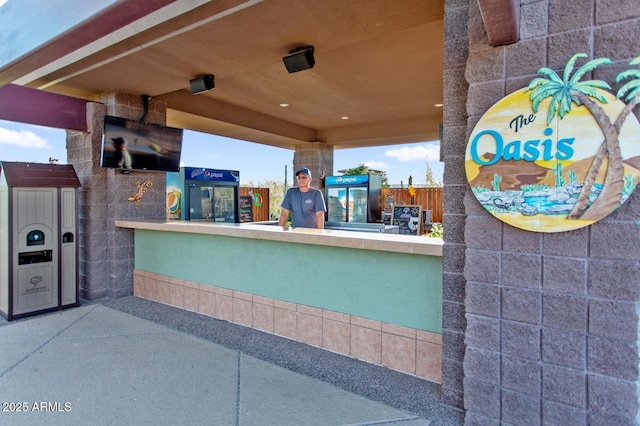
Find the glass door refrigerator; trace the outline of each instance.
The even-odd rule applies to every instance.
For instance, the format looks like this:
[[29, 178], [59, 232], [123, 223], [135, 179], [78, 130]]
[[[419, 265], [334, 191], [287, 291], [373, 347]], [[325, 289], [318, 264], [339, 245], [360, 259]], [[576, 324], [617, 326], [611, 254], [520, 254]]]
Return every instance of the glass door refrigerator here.
[[381, 177], [377, 175], [370, 175], [356, 175], [328, 176], [325, 180], [325, 197], [327, 205], [327, 222], [377, 223], [382, 221]]
[[212, 169], [188, 167], [183, 167], [179, 172], [167, 174], [167, 219], [172, 220], [205, 221], [235, 223], [239, 223], [239, 184], [240, 180], [238, 171]]

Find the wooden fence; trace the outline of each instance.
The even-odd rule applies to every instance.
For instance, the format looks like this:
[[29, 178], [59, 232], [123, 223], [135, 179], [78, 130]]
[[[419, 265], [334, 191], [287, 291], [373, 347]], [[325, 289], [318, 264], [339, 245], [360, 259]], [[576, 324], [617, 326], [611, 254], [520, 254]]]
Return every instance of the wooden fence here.
[[389, 202], [394, 204], [403, 203], [407, 205], [421, 205], [424, 210], [431, 210], [431, 221], [442, 223], [444, 206], [443, 201], [443, 187], [433, 187], [423, 188], [417, 187], [414, 197], [411, 197], [407, 188], [386, 188], [382, 189], [383, 208], [390, 209]]
[[253, 222], [267, 221], [270, 220], [270, 215], [269, 208], [270, 204], [269, 193], [269, 188], [244, 187], [240, 187], [240, 196], [253, 196], [252, 203]]

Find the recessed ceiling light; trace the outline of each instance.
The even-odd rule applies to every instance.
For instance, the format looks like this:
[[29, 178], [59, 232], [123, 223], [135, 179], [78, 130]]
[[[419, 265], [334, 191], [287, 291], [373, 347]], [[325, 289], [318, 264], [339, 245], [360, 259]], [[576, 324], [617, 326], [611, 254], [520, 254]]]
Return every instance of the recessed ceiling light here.
[[443, 105], [442, 103], [436, 103], [438, 104], [434, 104], [434, 107], [440, 108], [444, 106]]
[[285, 108], [290, 106], [290, 104], [286, 103], [280, 103], [279, 106]]
[[348, 116], [341, 116], [340, 119], [343, 120], [348, 120], [351, 118]]

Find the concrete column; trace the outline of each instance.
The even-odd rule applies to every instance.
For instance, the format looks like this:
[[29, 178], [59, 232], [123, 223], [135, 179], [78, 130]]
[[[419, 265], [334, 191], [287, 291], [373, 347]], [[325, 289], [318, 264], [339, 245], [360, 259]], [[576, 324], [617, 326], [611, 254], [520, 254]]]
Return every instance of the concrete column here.
[[310, 169], [313, 179], [311, 186], [324, 190], [324, 185], [321, 179], [322, 174], [329, 176], [334, 173], [333, 168], [333, 147], [320, 142], [297, 144], [295, 148], [293, 167], [291, 174], [293, 178], [293, 184], [295, 187], [295, 172], [302, 167], [306, 167]]
[[468, 186], [463, 168], [466, 145], [467, 121], [466, 106], [468, 85], [465, 79], [465, 71], [468, 52], [468, 32], [469, 8], [468, 1], [445, 2], [445, 12], [447, 27], [445, 33], [444, 94], [444, 123], [442, 149], [445, 164], [444, 177], [444, 211], [443, 220], [444, 232], [443, 263], [443, 315], [442, 394], [443, 403], [461, 409], [463, 408], [463, 359], [465, 351], [465, 337], [466, 325], [464, 305], [466, 282], [464, 276], [465, 245], [464, 240], [466, 214], [464, 204], [464, 199]]
[[[443, 307], [443, 322], [453, 312], [460, 323], [465, 323], [464, 341], [454, 342], [444, 325], [443, 345], [445, 357], [463, 358], [463, 372], [452, 362], [443, 364], [443, 397], [453, 381], [448, 375], [456, 375], [463, 381], [465, 425], [527, 424], [598, 425], [637, 424], [640, 411], [638, 397], [639, 361], [638, 346], [640, 289], [640, 229], [638, 225], [640, 190], [636, 189], [624, 205], [604, 219], [585, 228], [562, 233], [534, 233], [512, 227], [491, 216], [467, 190], [463, 205], [461, 178], [464, 174], [464, 157], [460, 151], [445, 156], [445, 246], [443, 264], [446, 293], [448, 270], [464, 271], [465, 293], [465, 317], [447, 301]], [[617, 73], [629, 67], [629, 59], [640, 55], [639, 45], [626, 42], [640, 36], [637, 9], [625, 7], [624, 2], [587, 0], [580, 2], [550, 1], [520, 2], [520, 41], [508, 46], [490, 47], [476, 1], [468, 1], [468, 9], [447, 7], [445, 35], [453, 34], [452, 25], [467, 19], [469, 44], [464, 76], [468, 84], [461, 96], [465, 98], [469, 132], [489, 107], [506, 95], [527, 85], [542, 66], [561, 71], [574, 53], [587, 53], [590, 59], [608, 56], [615, 65], [597, 70], [592, 77], [612, 84]], [[447, 137], [457, 130], [449, 124], [447, 103], [459, 101], [452, 93], [461, 86], [445, 86], [445, 143], [457, 143]], [[467, 215], [463, 227], [459, 223], [457, 232], [447, 222], [456, 221], [461, 210]], [[445, 64], [452, 63], [460, 52], [446, 49]], [[445, 71], [445, 85], [453, 74]]]
[[[139, 95], [120, 93], [104, 93], [87, 106], [88, 132], [67, 131], [67, 143], [68, 163], [73, 164], [82, 185], [79, 192], [80, 228], [80, 297], [88, 299], [107, 297], [117, 298], [133, 294], [134, 246], [134, 231], [115, 228], [115, 221], [121, 219], [165, 219], [166, 178], [165, 173], [132, 171], [128, 174], [121, 174], [117, 170], [100, 167], [100, 161], [105, 115], [137, 120], [143, 115], [143, 101]], [[147, 123], [166, 124], [166, 104], [150, 99], [148, 111], [143, 121]], [[138, 189], [137, 184], [148, 180], [153, 182], [141, 202], [137, 205], [127, 199]]]

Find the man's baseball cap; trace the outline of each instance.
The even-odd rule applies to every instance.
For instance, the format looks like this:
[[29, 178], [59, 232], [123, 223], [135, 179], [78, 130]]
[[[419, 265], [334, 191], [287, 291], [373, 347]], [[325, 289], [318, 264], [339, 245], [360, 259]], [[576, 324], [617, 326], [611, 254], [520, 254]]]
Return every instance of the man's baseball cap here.
[[303, 167], [296, 172], [295, 176], [298, 176], [300, 173], [304, 173], [306, 175], [310, 178], [311, 178], [311, 173], [309, 169], [305, 167]]

